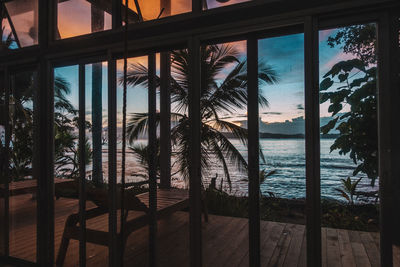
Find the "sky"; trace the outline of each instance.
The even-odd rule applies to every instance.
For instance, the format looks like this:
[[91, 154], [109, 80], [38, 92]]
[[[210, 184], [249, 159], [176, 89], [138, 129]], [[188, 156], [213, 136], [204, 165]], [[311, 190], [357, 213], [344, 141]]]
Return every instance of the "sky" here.
[[[304, 115], [304, 34], [296, 34], [259, 40], [259, 60], [271, 66], [278, 74], [279, 82], [273, 85], [264, 85], [259, 89], [269, 102], [269, 107], [260, 109], [261, 119], [265, 122], [280, 122]], [[90, 4], [85, 0], [69, 0], [59, 4], [58, 26], [61, 37], [66, 38], [91, 32], [90, 11]], [[320, 31], [320, 77], [324, 74], [336, 63], [342, 60], [351, 58], [353, 56], [344, 54], [339, 48], [330, 48], [327, 44], [327, 38], [336, 32], [334, 30]], [[10, 7], [16, 26], [21, 34], [21, 44], [26, 45], [35, 41], [27, 34], [29, 26], [33, 24], [33, 11], [29, 11], [22, 14], [17, 14], [18, 7]], [[147, 93], [144, 87], [129, 88], [128, 97], [128, 112], [147, 112]], [[70, 100], [77, 108], [78, 100], [78, 66], [72, 66], [55, 69], [55, 74], [65, 78], [71, 87]], [[144, 16], [150, 19], [157, 17], [160, 11], [155, 8], [161, 0], [141, 0], [140, 3]], [[177, 14], [186, 12], [190, 10], [190, 0], [173, 0], [171, 6], [171, 14]], [[104, 117], [106, 120], [107, 106], [107, 65], [103, 63], [103, 99]], [[244, 41], [231, 44], [240, 52], [240, 60], [246, 60], [246, 45]], [[233, 0], [224, 4], [219, 3], [215, 0], [207, 0], [208, 8], [213, 8], [239, 2], [245, 2], [246, 0]], [[91, 66], [87, 66], [86, 77], [87, 99], [90, 99], [91, 73]], [[246, 117], [246, 110], [237, 110], [232, 119], [237, 121]], [[122, 111], [122, 89], [118, 85], [118, 111]], [[137, 62], [147, 66], [146, 57], [130, 59], [130, 63]], [[111, 25], [111, 16], [105, 12], [105, 29], [109, 29]], [[321, 117], [328, 116], [327, 108], [327, 102], [321, 106]], [[228, 67], [220, 76], [221, 81], [230, 70]], [[122, 63], [121, 60], [118, 64], [118, 70], [122, 72]], [[87, 109], [90, 114], [91, 102], [87, 101]], [[134, 9], [132, 0], [130, 6]]]

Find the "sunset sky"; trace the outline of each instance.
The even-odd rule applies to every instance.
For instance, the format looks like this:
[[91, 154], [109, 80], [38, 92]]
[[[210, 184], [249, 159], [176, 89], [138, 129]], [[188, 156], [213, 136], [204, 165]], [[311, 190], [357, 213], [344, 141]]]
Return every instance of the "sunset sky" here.
[[[279, 82], [274, 85], [264, 85], [261, 89], [261, 93], [266, 97], [270, 104], [269, 108], [260, 109], [260, 114], [264, 122], [275, 122], [288, 120], [304, 115], [304, 61], [303, 34], [297, 34], [288, 36], [265, 39], [259, 41], [259, 59], [272, 66], [279, 76]], [[334, 64], [342, 59], [346, 59], [348, 56], [343, 54], [339, 49], [327, 47], [326, 38], [335, 31], [327, 31], [320, 34], [320, 70], [321, 76], [327, 72]], [[128, 112], [146, 112], [147, 108], [147, 92], [145, 88], [137, 87], [128, 89]], [[56, 74], [67, 79], [71, 86], [72, 91], [70, 96], [73, 103], [77, 106], [78, 100], [78, 70], [77, 66], [73, 66], [56, 69]], [[103, 105], [106, 118], [107, 98], [107, 70], [105, 62], [103, 65]], [[91, 66], [87, 66], [86, 85], [87, 93], [87, 97], [90, 101], [91, 81]], [[241, 59], [245, 60], [245, 42], [238, 42], [234, 44], [241, 53]], [[238, 120], [243, 119], [246, 114], [246, 110], [238, 110], [231, 120]], [[119, 112], [122, 108], [122, 88], [118, 86], [118, 102]], [[147, 60], [145, 56], [140, 58], [130, 59], [130, 62], [139, 62], [144, 65], [147, 65]], [[321, 105], [321, 116], [329, 116], [326, 105]], [[118, 61], [118, 69], [122, 75], [122, 61]], [[221, 74], [221, 80], [231, 70], [227, 69], [224, 74]], [[91, 103], [87, 100], [87, 109], [91, 110]]]
[[[276, 85], [264, 85], [261, 89], [262, 94], [266, 97], [270, 104], [269, 108], [259, 109], [262, 120], [266, 122], [276, 122], [288, 120], [304, 115], [304, 34], [297, 34], [288, 36], [265, 39], [259, 41], [259, 56], [260, 60], [271, 66], [278, 73], [279, 81]], [[69, 0], [59, 4], [58, 27], [61, 37], [66, 38], [91, 32], [90, 4], [85, 0]], [[352, 56], [343, 54], [339, 48], [329, 48], [326, 41], [329, 35], [333, 34], [334, 30], [320, 31], [320, 75], [325, 74], [333, 65], [341, 60], [350, 58]], [[26, 45], [35, 42], [28, 33], [29, 26], [33, 24], [33, 11], [17, 14], [18, 6], [9, 12], [13, 14], [14, 22], [20, 33], [21, 44]], [[128, 97], [128, 112], [147, 112], [147, 95], [146, 88], [129, 88]], [[72, 103], [77, 107], [78, 99], [78, 70], [76, 66], [55, 69], [56, 75], [64, 77], [69, 83], [71, 87], [71, 93], [69, 97]], [[161, 0], [141, 0], [140, 2], [145, 19], [155, 19], [160, 12], [159, 4]], [[191, 9], [191, 0], [174, 0], [171, 5], [171, 14], [177, 14], [187, 12]], [[103, 64], [103, 98], [104, 116], [106, 119], [107, 97], [107, 71], [106, 64]], [[238, 42], [233, 44], [241, 53], [240, 60], [246, 60], [246, 49], [245, 42]], [[90, 99], [91, 83], [91, 67], [87, 66], [86, 84], [87, 92], [87, 98]], [[208, 0], [208, 7], [212, 8], [236, 2], [243, 2], [244, 0], [231, 1], [222, 5], [214, 0]], [[246, 110], [238, 110], [231, 120], [243, 119], [246, 114]], [[105, 29], [111, 29], [111, 16], [105, 12]], [[147, 66], [147, 58], [130, 59], [130, 62], [139, 62]], [[118, 106], [121, 111], [122, 88], [118, 87]], [[321, 116], [329, 116], [326, 103], [321, 108]], [[221, 75], [221, 80], [231, 70], [227, 69]], [[91, 110], [91, 103], [87, 100], [87, 109]], [[122, 71], [122, 61], [118, 65], [118, 69]], [[136, 11], [131, 0], [129, 6]]]

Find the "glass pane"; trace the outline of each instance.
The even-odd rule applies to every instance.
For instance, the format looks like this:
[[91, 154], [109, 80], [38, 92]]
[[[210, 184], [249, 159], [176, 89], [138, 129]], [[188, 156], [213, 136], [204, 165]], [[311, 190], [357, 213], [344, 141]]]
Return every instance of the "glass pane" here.
[[[86, 130], [86, 145], [85, 152], [88, 156], [86, 160], [86, 182], [87, 198], [86, 209], [88, 213], [96, 209], [100, 209], [104, 211], [86, 220], [86, 229], [99, 231], [105, 234], [109, 234], [109, 213], [107, 212], [108, 202], [108, 141], [108, 66], [105, 61], [85, 66], [85, 95], [86, 101], [85, 108], [87, 129]], [[87, 266], [108, 266], [108, 254], [109, 248], [99, 242], [100, 238], [95, 238], [96, 242], [88, 240], [86, 244], [87, 255]]]
[[[134, 82], [137, 76], [147, 76], [148, 56], [128, 58], [128, 74], [126, 98], [126, 120], [128, 128], [125, 133], [126, 138], [125, 167], [125, 189], [124, 193], [128, 198], [133, 197], [141, 202], [125, 201], [124, 204], [127, 210], [129, 210], [128, 215], [124, 221], [125, 226], [146, 215], [141, 205], [148, 207], [149, 199], [149, 189], [148, 132], [147, 123], [141, 131], [134, 131], [139, 121], [148, 119], [148, 92], [147, 81], [139, 84]], [[147, 223], [131, 231], [127, 230], [124, 226], [124, 234], [128, 236], [124, 249], [124, 254], [123, 261], [126, 266], [147, 266], [148, 262], [149, 244], [148, 246], [149, 228]], [[123, 122], [123, 100], [124, 60], [119, 60], [117, 66], [118, 71], [117, 90], [117, 127], [118, 131], [117, 138], [117, 182], [122, 187], [122, 159], [123, 155], [122, 150], [123, 130], [122, 126]], [[118, 223], [121, 230], [120, 217]]]
[[330, 265], [341, 264], [341, 261], [355, 263], [364, 261], [369, 264], [379, 266], [379, 257], [368, 257], [366, 252], [379, 254], [379, 241], [378, 148], [377, 128], [378, 124], [377, 113], [377, 84], [376, 69], [377, 65], [376, 46], [376, 24], [365, 24], [320, 31], [320, 99], [321, 155], [322, 237], [322, 251], [323, 261]]
[[227, 6], [239, 3], [251, 1], [253, 0], [203, 0], [203, 8], [204, 10]]
[[9, 190], [9, 221], [10, 225], [9, 234], [10, 238], [9, 243], [11, 256], [27, 260], [32, 262], [36, 261], [36, 244], [37, 202], [36, 198], [37, 188], [37, 177], [33, 177], [34, 121], [34, 94], [37, 88], [36, 72], [29, 71], [16, 74], [11, 77], [11, 88], [9, 102], [9, 110], [12, 133], [10, 147], [11, 151], [9, 169], [10, 167]]
[[[160, 188], [158, 192], [158, 205], [166, 209], [169, 207], [180, 207], [178, 210], [158, 223], [158, 236], [157, 240], [159, 247], [157, 252], [158, 262], [158, 266], [189, 266], [189, 250], [184, 248], [189, 248], [189, 212], [188, 208], [189, 198], [188, 192], [189, 184], [187, 157], [188, 149], [187, 144], [188, 138], [186, 126], [188, 122], [187, 111], [187, 84], [188, 75], [182, 71], [188, 69], [187, 63], [182, 61], [188, 54], [188, 49], [183, 49], [160, 53], [159, 75], [160, 79], [160, 98], [159, 102], [160, 126], [159, 141], [160, 139], [160, 175]], [[168, 161], [167, 156], [170, 150], [172, 152]], [[182, 69], [177, 68], [180, 62]], [[168, 89], [170, 93], [168, 96]], [[170, 118], [168, 114], [171, 113]]]
[[[128, 15], [128, 20], [131, 22], [137, 22], [150, 20], [154, 20], [156, 19], [184, 13], [191, 12], [192, 8], [191, 6], [192, 2], [191, 0], [142, 0], [134, 1], [130, 0], [128, 3], [129, 5], [130, 11]], [[125, 12], [123, 8], [122, 17], [125, 18]], [[124, 0], [122, 2], [126, 5]]]
[[58, 3], [57, 29], [55, 35], [57, 39], [62, 39], [105, 30], [111, 29], [111, 9], [112, 1], [95, 1], [91, 2], [83, 0], [66, 0], [68, 1], [59, 0]]
[[[65, 226], [65, 222], [70, 214], [78, 212], [78, 181], [79, 173], [78, 142], [79, 138], [78, 134], [78, 107], [79, 103], [78, 78], [78, 65], [65, 67], [54, 69], [55, 84], [54, 82], [54, 126], [55, 162], [54, 166], [55, 172], [55, 193], [56, 197], [55, 204], [55, 248], [56, 257], [60, 255], [62, 250], [60, 246]], [[77, 263], [79, 259], [78, 256], [78, 241], [72, 240], [69, 245], [68, 250], [67, 259], [64, 266], [68, 265], [70, 262]]]
[[[79, 262], [79, 222], [73, 218], [79, 215], [79, 127], [78, 123], [79, 95], [79, 66], [75, 65], [55, 69], [55, 153], [56, 157], [55, 170], [56, 197], [55, 206], [56, 211], [55, 226], [55, 247], [57, 264], [65, 266], [77, 266]], [[85, 129], [85, 139], [86, 191], [87, 198], [86, 207], [87, 212], [86, 227], [87, 231], [94, 230], [99, 232], [97, 236], [87, 241], [86, 246], [87, 266], [108, 266], [108, 247], [101, 241], [102, 234], [107, 235], [108, 231], [108, 190], [108, 101], [107, 64], [99, 62], [85, 66]], [[68, 239], [61, 239], [63, 233], [72, 232], [76, 233], [70, 235]], [[89, 216], [96, 210], [95, 216]]]
[[13, 37], [18, 47], [23, 47], [30, 46], [34, 45], [38, 43], [38, 0], [13, 0], [5, 3], [6, 13], [8, 13], [10, 21], [8, 21], [10, 29], [14, 28], [13, 30], [15, 34]]
[[305, 174], [305, 147], [304, 78], [304, 34], [297, 34], [259, 40], [259, 75], [264, 78], [260, 81], [259, 98], [259, 114], [260, 148], [263, 155], [260, 156], [260, 200], [261, 232], [261, 266], [274, 266], [280, 264], [284, 266], [295, 266], [306, 263], [305, 225], [305, 199], [306, 195]]
[[204, 187], [203, 200], [205, 204], [204, 211], [209, 213], [208, 221], [203, 221], [203, 250], [204, 266], [242, 266], [248, 264], [248, 214], [247, 131], [241, 124], [240, 120], [246, 120], [247, 104], [247, 90], [246, 41], [209, 45], [201, 48], [202, 77], [203, 89], [201, 96], [201, 112], [202, 126], [201, 141], [202, 149], [201, 158], [203, 162], [202, 171], [202, 183]]

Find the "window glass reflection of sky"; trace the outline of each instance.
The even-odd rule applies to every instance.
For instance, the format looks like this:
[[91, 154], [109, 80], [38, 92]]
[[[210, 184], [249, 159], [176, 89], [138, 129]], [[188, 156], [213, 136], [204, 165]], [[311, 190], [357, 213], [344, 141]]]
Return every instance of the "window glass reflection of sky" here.
[[[259, 58], [274, 68], [278, 74], [280, 79], [276, 85], [264, 85], [260, 90], [267, 98], [270, 103], [270, 109], [264, 110], [270, 114], [264, 120], [270, 122], [276, 122], [288, 120], [303, 115], [304, 111], [300, 105], [304, 104], [304, 38], [302, 33], [293, 35], [264, 39], [259, 41]], [[320, 33], [320, 76], [327, 72], [333, 65], [342, 59], [349, 58], [349, 55], [343, 54], [340, 48], [331, 48], [327, 45], [326, 41], [328, 37], [335, 32], [334, 30], [326, 31]], [[128, 112], [146, 112], [147, 108], [147, 88], [135, 88], [135, 94], [128, 94]], [[72, 103], [78, 107], [77, 93], [72, 92], [78, 89], [78, 77], [73, 77], [77, 67], [76, 67], [61, 68], [56, 70], [56, 75], [60, 75], [66, 78], [70, 82], [71, 90], [70, 98]], [[245, 59], [246, 48], [245, 42], [241, 42], [233, 43], [241, 53], [240, 59]], [[107, 84], [106, 80], [107, 70], [105, 65], [103, 65], [103, 88], [107, 88]], [[321, 117], [329, 116], [326, 105], [321, 105]], [[237, 111], [238, 117], [243, 116], [247, 111]], [[122, 73], [122, 65], [119, 64], [118, 69], [119, 73]], [[144, 57], [141, 63], [147, 65], [147, 61]], [[281, 97], [283, 92], [285, 92], [285, 98]], [[142, 59], [131, 59], [136, 61]], [[225, 73], [229, 72], [228, 68]]]

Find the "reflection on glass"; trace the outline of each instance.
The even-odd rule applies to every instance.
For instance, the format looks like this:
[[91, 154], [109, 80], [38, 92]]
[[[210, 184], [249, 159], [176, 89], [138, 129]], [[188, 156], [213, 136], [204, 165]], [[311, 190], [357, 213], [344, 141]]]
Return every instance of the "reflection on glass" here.
[[204, 10], [227, 6], [239, 3], [251, 1], [253, 0], [203, 0], [203, 8]]
[[[144, 0], [132, 1], [132, 0], [128, 2], [130, 10], [134, 11], [130, 14], [128, 18], [130, 22], [137, 22], [151, 20], [189, 12], [191, 11], [191, 7], [192, 1], [188, 0]], [[123, 12], [123, 18], [125, 18], [124, 10]], [[123, 4], [125, 1], [123, 0]]]
[[[79, 67], [76, 65], [55, 69], [55, 162], [55, 179], [57, 200], [55, 202], [56, 215], [55, 222], [55, 248], [57, 265], [70, 266], [77, 266], [79, 261], [79, 235], [77, 230], [79, 226], [77, 219], [79, 207], [79, 164], [80, 160], [79, 151], [78, 109], [79, 105]], [[107, 84], [107, 63], [95, 63], [85, 66], [85, 96], [86, 100], [85, 107], [85, 133], [86, 137], [84, 145], [85, 151], [85, 156], [84, 160], [86, 168], [85, 176], [87, 201], [86, 208], [89, 215], [94, 209], [103, 210], [92, 217], [86, 219], [86, 229], [108, 232], [108, 214], [107, 210], [108, 204], [107, 190], [108, 186], [108, 138], [107, 130], [108, 116], [107, 105], [108, 101]], [[98, 238], [93, 240], [89, 240], [86, 245], [87, 264], [92, 265], [107, 262], [108, 248], [103, 244], [99, 244]], [[71, 232], [77, 233], [68, 236], [69, 239], [61, 239], [64, 233]]]
[[[85, 152], [87, 156], [86, 163], [86, 183], [87, 196], [86, 209], [88, 213], [92, 210], [102, 208], [104, 211], [91, 218], [86, 220], [86, 228], [89, 230], [95, 230], [108, 233], [108, 226], [109, 214], [107, 209], [108, 205], [108, 185], [109, 181], [108, 176], [108, 100], [108, 66], [106, 62], [100, 62], [85, 66], [85, 91], [86, 137]], [[102, 266], [108, 264], [108, 247], [101, 244], [95, 240], [91, 241], [86, 242], [87, 256], [87, 266], [93, 266], [98, 265]]]
[[14, 35], [13, 37], [18, 47], [24, 47], [34, 45], [38, 43], [38, 0], [12, 0], [4, 4], [5, 9], [3, 10], [4, 16], [7, 18], [10, 29]]
[[[284, 266], [295, 266], [306, 263], [305, 255], [305, 197], [306, 193], [305, 164], [305, 143], [304, 84], [304, 34], [299, 34], [284, 36], [259, 40], [259, 73], [265, 73], [269, 75], [269, 82], [261, 85], [259, 91], [259, 97], [266, 99], [267, 103], [259, 102], [259, 116], [260, 148], [263, 158], [260, 156], [260, 210], [261, 220], [260, 225], [261, 237], [261, 266], [272, 266], [280, 264]], [[290, 243], [290, 247], [281, 251], [275, 248], [286, 242]], [[281, 253], [286, 257], [277, 257]]]
[[[188, 205], [188, 191], [185, 187], [187, 181], [185, 176], [185, 172], [174, 166], [185, 166], [178, 162], [171, 167], [175, 170], [175, 175], [171, 182], [172, 186], [159, 183], [157, 191], [157, 211], [158, 215], [157, 228], [158, 232], [157, 237], [158, 250], [156, 252], [157, 261], [160, 266], [189, 266], [189, 254], [187, 248], [189, 244], [189, 231], [188, 227], [189, 215], [187, 211]], [[128, 146], [126, 158], [127, 179], [134, 179], [138, 182], [148, 182], [149, 176], [148, 146], [149, 142], [147, 123], [148, 115], [148, 63], [147, 58], [137, 58], [128, 60], [128, 80], [127, 105], [128, 117], [127, 140]], [[149, 240], [148, 235], [149, 228], [146, 226], [139, 229], [129, 237], [126, 245], [124, 261], [140, 266], [148, 265], [147, 251], [138, 253], [143, 246], [147, 249]], [[156, 140], [157, 151], [156, 156], [156, 178], [163, 181], [171, 179], [169, 173], [161, 172], [161, 165], [167, 164], [164, 158], [160, 158], [160, 152], [165, 152], [164, 147], [159, 143], [167, 141], [164, 135], [160, 140], [161, 132], [170, 131], [176, 139], [188, 130], [181, 126], [188, 122], [184, 116], [172, 115], [172, 129], [157, 127]], [[173, 70], [177, 64], [167, 58], [168, 52], [162, 55], [166, 64], [156, 63], [156, 69], [158, 91], [167, 89], [160, 85], [160, 79], [163, 80], [169, 76], [169, 64]], [[168, 111], [166, 106], [158, 100], [159, 109], [155, 112], [157, 125], [162, 125], [170, 119], [166, 115]], [[140, 187], [140, 184], [132, 185], [127, 189], [127, 193], [139, 193], [147, 190], [147, 185]], [[141, 217], [144, 213], [139, 210], [130, 212], [127, 222], [131, 221]], [[141, 202], [148, 206], [149, 196], [147, 192], [140, 195], [136, 195]], [[180, 79], [170, 94], [176, 95], [178, 83], [187, 92], [187, 86]], [[175, 162], [188, 153], [183, 152], [179, 155], [173, 155], [171, 161]], [[171, 54], [187, 53], [186, 50], [172, 51]], [[182, 103], [178, 98], [171, 98], [172, 103]], [[161, 61], [158, 53], [157, 62]], [[181, 125], [180, 129], [175, 128], [179, 124]], [[173, 142], [177, 146], [184, 146]], [[187, 143], [187, 138], [182, 141]], [[177, 118], [183, 119], [178, 122]]]
[[[340, 246], [347, 239], [352, 247], [354, 242], [363, 249], [374, 249], [379, 252], [378, 244], [372, 240], [379, 239], [378, 181], [377, 108], [377, 81], [376, 72], [377, 60], [375, 48], [376, 38], [376, 24], [365, 24], [320, 31], [320, 88], [321, 166], [322, 226], [329, 227], [322, 229], [322, 241], [326, 240], [325, 250], [333, 253], [323, 253], [323, 259], [329, 263], [344, 261], [335, 247]], [[374, 258], [365, 259], [372, 265], [380, 265]]]
[[1, 26], [0, 31], [2, 38], [0, 47], [0, 51], [6, 50], [9, 49], [16, 49], [19, 47], [16, 41], [13, 33], [9, 24], [9, 22], [5, 17], [1, 22]]
[[58, 18], [56, 36], [57, 39], [67, 38], [96, 32], [111, 29], [111, 1], [101, 1], [91, 2], [84, 0], [70, 0], [66, 1], [58, 1]]
[[[129, 210], [128, 215], [124, 221], [124, 226], [146, 215], [139, 206], [144, 205], [148, 207], [149, 199], [149, 165], [148, 127], [146, 126], [136, 135], [133, 130], [137, 124], [138, 120], [147, 120], [148, 112], [148, 94], [147, 81], [143, 84], [133, 84], [136, 78], [136, 74], [146, 79], [147, 74], [148, 56], [143, 57], [129, 58], [127, 62], [128, 66], [128, 75], [126, 97], [126, 115], [127, 128], [125, 133], [126, 137], [126, 151], [124, 156], [122, 152], [123, 128], [122, 129], [123, 120], [123, 102], [124, 64], [123, 60], [118, 61], [117, 68], [118, 72], [117, 89], [117, 168], [117, 178], [119, 185], [122, 185], [122, 157], [125, 156], [125, 195], [130, 198], [134, 198], [140, 201], [139, 203], [129, 202], [125, 202], [126, 210]], [[139, 226], [134, 233], [125, 231], [127, 238], [124, 248], [123, 260], [125, 264], [139, 266], [144, 265], [144, 261], [148, 260], [143, 256], [148, 254], [148, 229], [147, 224]], [[138, 70], [137, 74], [135, 70]]]
[[11, 88], [9, 100], [9, 117], [12, 134], [10, 145], [9, 180], [9, 214], [10, 224], [9, 235], [10, 239], [9, 242], [10, 256], [21, 258], [32, 262], [36, 261], [36, 206], [37, 178], [33, 176], [33, 153], [34, 145], [33, 138], [34, 124], [33, 120], [34, 116], [34, 95], [36, 88], [36, 72], [24, 72], [11, 76]]
[[240, 266], [248, 262], [248, 220], [244, 218], [248, 217], [247, 144], [247, 130], [238, 122], [246, 116], [247, 104], [247, 78], [246, 55], [246, 42], [241, 41], [232, 43], [225, 43], [201, 47], [202, 81], [202, 89], [200, 98], [201, 134], [201, 148], [203, 199], [204, 204], [203, 211], [203, 217], [209, 213], [208, 220], [203, 219], [203, 244], [204, 266], [223, 266], [228, 263], [235, 266]]
[[[54, 248], [57, 256], [59, 254], [61, 239], [68, 216], [74, 211], [78, 210], [78, 187], [79, 167], [78, 144], [79, 140], [78, 123], [78, 66], [69, 66], [55, 69], [54, 74], [55, 79], [54, 86], [54, 135], [55, 161], [54, 165], [55, 185], [55, 192], [57, 199], [55, 202], [55, 218], [54, 229], [55, 233]], [[77, 242], [71, 242], [67, 258], [66, 263], [74, 262], [78, 262], [78, 246]], [[66, 209], [69, 205], [73, 209]]]

